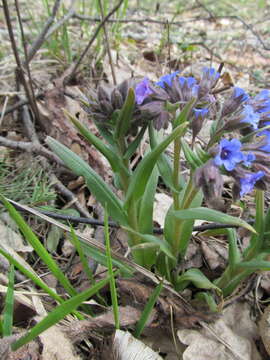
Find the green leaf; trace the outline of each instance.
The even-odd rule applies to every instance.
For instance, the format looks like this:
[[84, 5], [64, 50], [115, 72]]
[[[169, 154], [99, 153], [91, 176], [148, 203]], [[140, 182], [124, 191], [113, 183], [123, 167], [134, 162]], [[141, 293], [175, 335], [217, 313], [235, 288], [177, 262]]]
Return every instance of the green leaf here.
[[143, 139], [144, 134], [147, 128], [147, 124], [143, 126], [140, 131], [136, 137], [129, 145], [124, 155], [123, 159], [125, 160], [130, 159], [130, 158], [136, 151], [140, 144], [142, 139]]
[[0, 194], [0, 199], [3, 203], [12, 218], [16, 223], [26, 239], [34, 249], [41, 259], [48, 267], [49, 269], [54, 275], [65, 289], [71, 296], [76, 294], [76, 291], [71, 284], [65, 275], [58, 266], [57, 264], [36, 236], [31, 229], [24, 220], [14, 207]]
[[182, 148], [185, 156], [186, 160], [190, 166], [192, 170], [195, 170], [199, 167], [203, 165], [203, 163], [198, 156], [189, 146], [186, 141], [182, 138], [181, 141]]
[[270, 269], [270, 261], [268, 261], [257, 259], [253, 259], [255, 260], [240, 262], [242, 263], [237, 264], [237, 268], [243, 268], [255, 271], [260, 270], [265, 271], [269, 271]]
[[[46, 283], [41, 280], [38, 276], [27, 263], [23, 264], [18, 261], [11, 256], [8, 252], [0, 248], [0, 254], [2, 255], [12, 264], [23, 274], [28, 278], [30, 279], [38, 286], [48, 294], [55, 300], [60, 303], [64, 302], [64, 300], [49, 287], [48, 287]], [[29, 266], [29, 269], [26, 267]]]
[[167, 256], [173, 259], [175, 259], [174, 255], [172, 253], [171, 246], [166, 242], [164, 240], [157, 237], [153, 235], [147, 234], [143, 234], [136, 231], [128, 227], [121, 227], [125, 230], [132, 234], [137, 235], [143, 240], [154, 244], [158, 246], [159, 246], [160, 250], [164, 252]]
[[114, 318], [115, 324], [115, 328], [118, 329], [120, 328], [119, 311], [117, 296], [117, 292], [116, 287], [115, 278], [113, 270], [113, 263], [111, 255], [110, 240], [109, 232], [108, 217], [108, 213], [106, 208], [105, 207], [104, 224], [104, 230], [106, 249], [107, 264], [109, 276], [110, 276], [110, 288], [111, 300], [113, 308]]
[[197, 299], [202, 300], [208, 304], [210, 311], [215, 312], [219, 311], [218, 310], [218, 308], [213, 296], [210, 294], [206, 292], [200, 292], [195, 295], [196, 300]]
[[265, 226], [264, 203], [265, 200], [264, 195], [264, 191], [257, 189], [256, 190], [256, 195], [255, 199], [256, 203], [256, 214], [254, 226], [256, 233], [251, 236], [250, 242], [248, 247], [244, 250], [243, 255], [244, 258], [249, 260], [255, 257], [260, 251], [263, 245], [264, 239]]
[[125, 207], [127, 206], [132, 197], [134, 201], [138, 200], [143, 194], [147, 185], [147, 183], [151, 175], [153, 169], [160, 155], [175, 138], [182, 135], [188, 125], [185, 123], [172, 130], [174, 131], [166, 138], [155, 148], [151, 152], [147, 154], [139, 164], [134, 173], [131, 179], [126, 196]]
[[47, 137], [46, 141], [49, 146], [75, 174], [79, 176], [83, 176], [90, 191], [103, 206], [107, 204], [109, 213], [112, 218], [120, 223], [120, 224], [125, 225], [128, 223], [126, 212], [124, 211], [122, 203], [116, 196], [109, 187], [97, 173], [84, 161], [81, 158], [66, 147], [51, 137]]
[[14, 265], [11, 265], [10, 267], [8, 279], [8, 287], [7, 292], [4, 303], [3, 318], [3, 336], [11, 336], [12, 334], [13, 319], [14, 299], [14, 278], [15, 276]]
[[138, 338], [141, 334], [150, 316], [155, 304], [156, 303], [161, 292], [163, 287], [163, 282], [160, 282], [155, 289], [149, 298], [149, 299], [146, 305], [145, 306], [140, 318], [136, 326], [134, 336]]
[[117, 155], [96, 136], [92, 133], [78, 120], [66, 110], [64, 108], [64, 113], [77, 129], [80, 133], [90, 144], [94, 145], [97, 150], [106, 157], [106, 158], [109, 162], [114, 172], [119, 172], [121, 168], [121, 170], [127, 171], [125, 167], [123, 166], [122, 161]]
[[255, 229], [249, 224], [245, 221], [241, 219], [225, 214], [216, 210], [211, 209], [202, 207], [197, 207], [199, 208], [194, 208], [190, 209], [174, 211], [173, 214], [176, 218], [183, 220], [194, 220], [198, 219], [200, 220], [211, 221], [223, 224], [227, 224], [239, 226], [243, 227], [250, 231], [254, 233], [256, 233]]
[[[164, 231], [164, 236], [167, 242], [168, 241], [172, 247], [175, 240], [174, 232], [176, 219], [174, 215], [173, 204], [169, 209], [167, 213], [165, 218]], [[181, 235], [180, 247], [178, 250], [183, 256], [187, 248], [192, 235], [193, 228], [195, 219], [183, 221]], [[201, 191], [198, 192], [193, 199], [190, 205], [190, 208], [198, 207], [202, 203], [203, 195]], [[187, 184], [180, 194], [180, 198], [182, 199], [186, 191]]]
[[192, 98], [189, 103], [186, 104], [183, 109], [178, 116], [173, 122], [173, 128], [175, 128], [180, 125], [188, 121], [188, 118], [193, 107], [197, 100], [196, 98]]
[[177, 290], [183, 290], [187, 285], [187, 284], [191, 282], [192, 284], [198, 288], [203, 289], [213, 289], [217, 291], [219, 293], [221, 293], [221, 289], [219, 288], [214, 284], [198, 269], [189, 269], [182, 275], [178, 277], [176, 286]]
[[138, 227], [141, 233], [145, 233], [152, 234], [153, 232], [153, 210], [155, 198], [157, 184], [158, 182], [158, 175], [159, 175], [156, 167], [155, 167], [152, 173], [148, 182], [143, 196], [141, 200], [139, 210], [139, 214]]
[[[85, 242], [79, 238], [81, 244], [82, 250], [83, 248], [84, 253], [91, 257], [97, 262], [102, 265], [105, 266], [107, 265], [107, 259], [106, 254], [102, 252], [98, 249], [88, 243]], [[130, 277], [134, 276], [134, 270], [126, 264], [124, 263], [119, 260], [113, 258], [113, 265], [119, 269], [123, 277]]]
[[241, 260], [241, 253], [238, 246], [237, 241], [237, 234], [235, 229], [226, 229], [227, 235], [228, 233], [229, 245], [229, 265], [231, 269], [232, 273], [234, 271], [235, 267]]
[[57, 226], [53, 226], [52, 224], [51, 228], [48, 233], [46, 239], [46, 246], [47, 250], [51, 253], [55, 252], [57, 248], [61, 237], [62, 237], [63, 233], [63, 231], [59, 228]]
[[66, 316], [72, 312], [85, 301], [91, 297], [95, 294], [109, 282], [110, 278], [109, 276], [103, 280], [97, 283], [92, 287], [64, 302], [63, 304], [59, 305], [54, 309], [43, 319], [34, 326], [27, 334], [23, 336], [13, 343], [11, 345], [12, 350], [15, 351], [35, 338], [40, 334], [52, 326], [56, 324]]
[[122, 108], [119, 113], [117, 121], [116, 128], [114, 134], [114, 139], [117, 140], [124, 137], [127, 133], [130, 127], [130, 125], [132, 118], [135, 105], [135, 93], [133, 88], [130, 88], [124, 104]]

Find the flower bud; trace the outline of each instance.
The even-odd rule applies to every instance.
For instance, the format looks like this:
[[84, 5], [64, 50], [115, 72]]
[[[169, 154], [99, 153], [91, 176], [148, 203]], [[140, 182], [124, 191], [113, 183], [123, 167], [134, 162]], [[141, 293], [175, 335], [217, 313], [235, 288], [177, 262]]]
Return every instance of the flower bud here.
[[216, 200], [221, 200], [221, 198], [223, 187], [223, 178], [217, 166], [215, 165], [213, 160], [209, 160], [205, 165], [199, 168], [195, 171], [194, 178], [195, 185], [202, 188], [205, 200], [209, 204], [216, 204], [219, 202]]

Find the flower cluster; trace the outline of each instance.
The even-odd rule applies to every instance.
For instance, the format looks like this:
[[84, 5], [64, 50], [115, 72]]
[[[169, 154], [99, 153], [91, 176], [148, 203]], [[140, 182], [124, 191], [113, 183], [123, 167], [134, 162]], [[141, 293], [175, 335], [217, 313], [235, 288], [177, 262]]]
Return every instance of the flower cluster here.
[[[220, 175], [224, 173], [233, 177], [234, 181], [233, 189], [233, 197], [236, 199], [252, 191], [256, 187], [265, 190], [270, 182], [270, 173], [269, 169], [270, 163], [270, 131], [266, 128], [261, 131], [259, 129], [270, 125], [270, 90], [263, 90], [254, 97], [249, 96], [242, 88], [234, 87], [232, 93], [223, 104], [220, 113], [220, 117], [217, 121], [216, 133], [218, 138], [229, 131], [246, 128], [245, 134], [255, 131], [250, 138], [254, 141], [249, 143], [241, 142], [237, 137], [230, 140], [226, 138], [221, 139], [218, 145], [214, 145], [209, 152], [213, 158], [200, 169], [197, 171], [194, 179], [197, 186], [201, 186], [205, 195], [206, 201], [211, 202], [211, 198], [221, 196], [221, 183]], [[211, 170], [211, 174], [215, 174], [215, 180], [208, 181], [207, 187], [202, 177]], [[216, 167], [215, 172], [212, 166]]]
[[144, 78], [135, 88], [136, 97], [136, 101], [143, 116], [149, 119], [154, 119], [155, 128], [158, 130], [161, 128], [166, 128], [170, 119], [172, 118], [172, 113], [167, 109], [170, 108], [169, 104], [177, 105], [171, 108], [175, 110], [182, 110], [185, 105], [192, 100], [194, 101], [194, 107], [191, 115], [190, 126], [193, 132], [193, 137], [195, 137], [201, 129], [205, 118], [209, 115], [211, 105], [215, 102], [215, 98], [211, 93], [213, 87], [215, 86], [220, 74], [212, 68], [204, 68], [203, 70], [201, 79], [198, 81], [193, 77], [187, 77], [179, 76], [179, 71], [164, 75], [155, 83], [151, 82], [148, 78]]

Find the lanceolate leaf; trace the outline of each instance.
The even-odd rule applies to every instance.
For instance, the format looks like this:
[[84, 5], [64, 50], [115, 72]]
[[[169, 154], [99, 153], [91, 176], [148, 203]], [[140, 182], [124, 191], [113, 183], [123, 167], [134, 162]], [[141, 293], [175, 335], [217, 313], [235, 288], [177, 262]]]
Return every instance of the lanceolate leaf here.
[[148, 183], [144, 194], [141, 200], [139, 210], [139, 217], [138, 226], [140, 230], [140, 232], [145, 233], [151, 234], [153, 231], [153, 209], [155, 198], [156, 189], [158, 181], [158, 172], [155, 166]]
[[127, 206], [132, 197], [136, 201], [142, 196], [145, 190], [148, 181], [154, 167], [160, 155], [175, 138], [182, 135], [186, 128], [187, 124], [188, 123], [184, 123], [173, 130], [173, 132], [158, 145], [158, 146], [145, 156], [136, 169], [129, 185], [126, 197], [125, 206]]
[[147, 125], [144, 125], [141, 129], [137, 136], [136, 137], [129, 145], [123, 158], [125, 159], [129, 159], [135, 152], [139, 146], [146, 130], [147, 129]]
[[173, 124], [174, 128], [179, 125], [180, 125], [185, 122], [188, 121], [188, 118], [190, 114], [191, 110], [196, 102], [196, 98], [192, 98], [189, 103], [186, 104], [183, 109], [178, 116], [174, 121]]
[[128, 94], [122, 109], [120, 110], [117, 121], [116, 129], [114, 135], [114, 139], [117, 140], [122, 137], [125, 136], [129, 129], [133, 114], [133, 112], [135, 104], [135, 95], [134, 91], [131, 87], [128, 92]]
[[254, 233], [256, 233], [255, 229], [249, 224], [243, 220], [223, 213], [212, 209], [200, 207], [199, 208], [195, 208], [183, 210], [174, 211], [173, 210], [172, 215], [182, 220], [192, 220], [190, 219], [196, 220], [196, 219], [200, 220], [211, 221], [223, 224], [229, 224], [243, 227]]
[[181, 288], [181, 284], [185, 285], [190, 282], [198, 288], [205, 289], [213, 289], [220, 293], [221, 291], [218, 287], [211, 282], [199, 269], [189, 269], [182, 275], [177, 279], [177, 286], [180, 290]]
[[159, 246], [160, 250], [164, 252], [167, 256], [173, 259], [175, 259], [174, 254], [173, 256], [171, 248], [170, 244], [169, 244], [162, 239], [159, 238], [153, 235], [147, 234], [143, 234], [139, 233], [128, 227], [124, 227], [122, 228], [135, 235], [136, 235], [140, 236], [142, 240], [152, 243], [158, 246]]
[[107, 206], [110, 216], [121, 224], [126, 226], [127, 222], [127, 217], [123, 207], [122, 203], [116, 196], [109, 187], [97, 173], [84, 161], [77, 155], [70, 150], [65, 146], [54, 139], [50, 137], [47, 137], [46, 141], [49, 146], [76, 175], [84, 177], [87, 185], [91, 192], [96, 198], [103, 206]]
[[120, 167], [124, 171], [126, 170], [122, 163], [121, 159], [107, 146], [96, 136], [92, 133], [78, 120], [75, 117], [65, 110], [64, 109], [64, 113], [77, 129], [80, 133], [88, 142], [96, 147], [98, 151], [104, 155], [109, 162], [114, 172], [119, 172]]

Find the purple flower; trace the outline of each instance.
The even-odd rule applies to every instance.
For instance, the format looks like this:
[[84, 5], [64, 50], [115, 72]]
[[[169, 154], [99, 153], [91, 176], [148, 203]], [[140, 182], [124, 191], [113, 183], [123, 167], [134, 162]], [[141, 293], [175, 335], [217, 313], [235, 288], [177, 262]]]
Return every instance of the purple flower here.
[[256, 182], [262, 178], [265, 174], [265, 172], [263, 171], [258, 171], [257, 173], [245, 174], [247, 175], [243, 178], [240, 178], [240, 184], [241, 188], [240, 193], [240, 197], [244, 196], [247, 193], [251, 192], [253, 189]]
[[172, 86], [172, 80], [176, 77], [179, 72], [180, 71], [176, 71], [171, 74], [167, 74], [161, 77], [160, 78], [158, 82], [156, 82], [156, 85], [161, 86], [159, 87], [165, 88], [165, 84], [169, 85], [167, 86]]
[[235, 167], [237, 163], [239, 163], [245, 159], [245, 158], [244, 154], [240, 151], [242, 145], [240, 141], [236, 139], [229, 140], [225, 139], [222, 139], [220, 143], [219, 149], [219, 153], [215, 156], [214, 161], [214, 163], [218, 166], [224, 165], [225, 169], [229, 171], [232, 171]]
[[141, 82], [136, 85], [135, 91], [136, 101], [138, 105], [141, 105], [146, 97], [151, 94], [153, 93], [153, 92], [150, 87], [150, 82], [148, 78], [146, 76]]
[[254, 111], [254, 108], [250, 105], [244, 105], [244, 108], [241, 114], [241, 118], [242, 117], [240, 121], [242, 123], [246, 123], [250, 124], [253, 128], [254, 130], [258, 128], [258, 123], [260, 119], [260, 115]]

